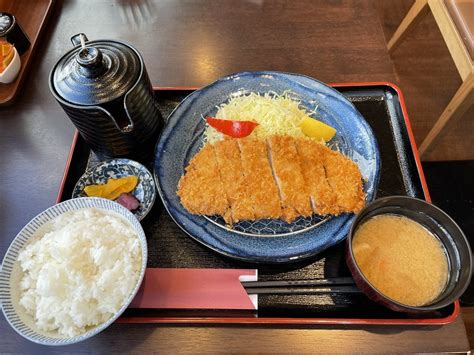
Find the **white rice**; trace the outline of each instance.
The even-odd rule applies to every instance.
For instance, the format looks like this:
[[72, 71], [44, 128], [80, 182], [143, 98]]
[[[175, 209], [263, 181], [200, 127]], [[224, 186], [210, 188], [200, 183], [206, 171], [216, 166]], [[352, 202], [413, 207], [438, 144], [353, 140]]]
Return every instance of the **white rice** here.
[[54, 331], [66, 336], [75, 336], [85, 332], [89, 328], [105, 322], [119, 310], [136, 285], [140, 273], [141, 261], [141, 248], [138, 236], [130, 224], [117, 214], [94, 208], [89, 208], [70, 212], [57, 217], [46, 225], [47, 233], [36, 238], [21, 251], [18, 258], [23, 274], [20, 287], [20, 304], [35, 320], [36, 325], [40, 330], [49, 332]]

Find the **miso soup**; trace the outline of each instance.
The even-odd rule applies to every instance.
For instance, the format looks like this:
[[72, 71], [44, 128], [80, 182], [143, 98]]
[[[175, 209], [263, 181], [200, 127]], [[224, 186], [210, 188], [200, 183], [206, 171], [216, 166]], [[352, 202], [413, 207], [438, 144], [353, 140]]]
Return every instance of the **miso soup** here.
[[389, 298], [399, 303], [411, 306], [420, 306], [428, 304], [435, 300], [445, 287], [448, 277], [448, 262], [444, 247], [439, 240], [420, 224], [408, 218], [396, 215], [386, 214], [371, 218], [358, 227], [353, 238], [352, 245], [355, 260], [361, 271], [372, 286]]

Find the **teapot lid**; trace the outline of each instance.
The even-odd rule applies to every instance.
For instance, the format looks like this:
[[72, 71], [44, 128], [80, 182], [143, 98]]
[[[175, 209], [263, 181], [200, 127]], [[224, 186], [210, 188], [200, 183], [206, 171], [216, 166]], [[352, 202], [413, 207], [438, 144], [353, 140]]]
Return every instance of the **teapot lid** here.
[[98, 40], [89, 42], [83, 33], [72, 37], [73, 44], [77, 44], [76, 37], [83, 36], [86, 42], [84, 46], [79, 45], [64, 55], [53, 68], [50, 78], [53, 90], [61, 99], [77, 105], [98, 105], [112, 101], [126, 94], [138, 80], [143, 69], [141, 57], [135, 49], [129, 45], [114, 40]]

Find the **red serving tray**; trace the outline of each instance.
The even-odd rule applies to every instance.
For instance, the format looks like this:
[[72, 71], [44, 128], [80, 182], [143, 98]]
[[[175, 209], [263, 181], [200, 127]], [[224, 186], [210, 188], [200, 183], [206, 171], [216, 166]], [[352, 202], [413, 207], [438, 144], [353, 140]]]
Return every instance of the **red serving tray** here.
[[[448, 316], [441, 318], [394, 319], [336, 318], [307, 318], [259, 317], [253, 314], [246, 316], [186, 316], [181, 313], [176, 313], [176, 315], [169, 313], [165, 316], [158, 315], [146, 316], [122, 316], [115, 322], [120, 323], [141, 323], [170, 324], [228, 324], [277, 325], [407, 325], [411, 326], [424, 325], [445, 325], [454, 321], [460, 313], [460, 305], [458, 299], [454, 304], [453, 312]], [[412, 149], [414, 154], [417, 167], [423, 189], [425, 200], [432, 202], [429, 193], [411, 126], [402, 92], [399, 87], [392, 83], [386, 82], [363, 82], [359, 83], [331, 83], [330, 86], [335, 87], [348, 87], [355, 86], [359, 87], [380, 86], [388, 86], [397, 92]], [[72, 158], [78, 137], [78, 133], [76, 129], [70, 150], [63, 177], [56, 201], [58, 203], [61, 201], [65, 183], [67, 178]], [[175, 90], [197, 90], [197, 87], [154, 87], [154, 90], [170, 91]]]

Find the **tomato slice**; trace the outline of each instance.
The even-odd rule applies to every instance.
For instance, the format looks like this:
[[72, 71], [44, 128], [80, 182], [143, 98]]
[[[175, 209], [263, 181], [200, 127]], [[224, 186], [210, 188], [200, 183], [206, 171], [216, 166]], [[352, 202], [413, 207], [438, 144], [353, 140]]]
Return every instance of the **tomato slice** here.
[[206, 121], [207, 123], [218, 131], [228, 136], [235, 138], [242, 138], [250, 135], [253, 131], [259, 124], [255, 122], [251, 121], [238, 121], [219, 119], [212, 117], [207, 116]]

